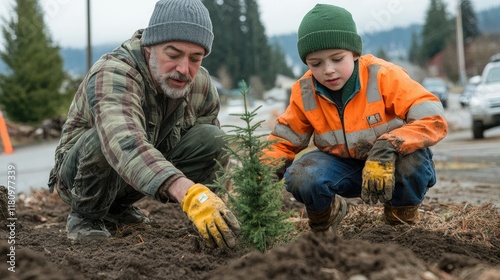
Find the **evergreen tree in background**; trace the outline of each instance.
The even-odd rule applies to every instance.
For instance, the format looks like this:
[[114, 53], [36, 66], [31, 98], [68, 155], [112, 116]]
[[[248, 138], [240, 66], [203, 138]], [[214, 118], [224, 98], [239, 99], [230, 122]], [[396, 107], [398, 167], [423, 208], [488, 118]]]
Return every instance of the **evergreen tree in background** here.
[[[245, 21], [242, 21], [243, 31], [243, 35], [247, 44], [244, 45], [245, 51], [243, 54], [243, 62], [245, 66], [245, 73], [246, 77], [240, 77], [240, 79], [251, 79], [253, 77], [259, 77], [261, 82], [269, 88], [273, 88], [276, 75], [277, 73], [271, 71], [271, 48], [269, 44], [268, 39], [265, 33], [265, 29], [260, 20], [260, 16], [256, 0], [244, 0], [243, 13]], [[250, 83], [250, 87], [253, 87], [252, 83]]]
[[418, 54], [419, 54], [420, 47], [419, 42], [418, 35], [416, 32], [412, 32], [410, 46], [408, 52], [408, 61], [414, 64], [419, 64], [421, 65], [423, 63], [418, 63], [419, 58]]
[[242, 72], [240, 68], [242, 64], [240, 53], [244, 41], [241, 35], [240, 24], [240, 19], [239, 0], [226, 0], [222, 1], [212, 0], [205, 0], [204, 3], [209, 11], [213, 26], [214, 40], [211, 54], [203, 60], [203, 66], [209, 70], [211, 74], [219, 77], [225, 87], [234, 88], [236, 84], [237, 78], [242, 76]]
[[293, 78], [295, 75], [288, 65], [285, 58], [286, 58], [285, 54], [282, 48], [276, 43], [271, 45], [271, 58], [269, 64], [269, 69], [267, 69], [273, 73], [275, 78], [277, 73], [279, 73], [288, 77], [289, 77]]
[[425, 23], [422, 32], [422, 42], [419, 53], [419, 62], [423, 65], [434, 56], [446, 48], [449, 38], [453, 30], [453, 22], [449, 20], [446, 10], [446, 6], [443, 0], [431, 0], [429, 9], [427, 10]]
[[0, 52], [0, 57], [7, 66], [7, 73], [0, 74], [0, 103], [9, 120], [26, 123], [35, 123], [47, 118], [55, 116], [60, 100], [60, 90], [64, 78], [63, 61], [59, 51], [59, 47], [55, 46], [50, 38], [43, 19], [43, 13], [37, 0], [16, 0], [13, 10], [14, 14], [11, 20], [3, 25], [2, 32], [5, 42], [5, 50]]
[[[461, 0], [459, 8], [461, 9], [462, 19], [462, 30], [465, 64], [466, 76], [467, 72], [471, 73], [470, 65], [477, 63], [477, 58], [473, 57], [473, 53], [474, 47], [470, 48], [466, 46], [476, 38], [480, 36], [477, 19], [471, 3], [469, 0]], [[460, 72], [457, 56], [458, 56], [457, 47], [458, 40], [457, 35], [457, 17], [453, 17], [452, 21], [454, 25], [453, 32], [451, 36], [446, 50], [443, 54], [442, 67], [442, 75], [453, 81], [460, 81]], [[455, 10], [459, 7], [454, 6]]]
[[376, 54], [377, 57], [387, 61], [391, 60], [390, 59], [386, 52], [384, 48], [379, 48]]
[[480, 33], [478, 25], [478, 21], [471, 2], [470, 0], [462, 0], [460, 4], [462, 17], [463, 34], [463, 38], [465, 42], [474, 38], [480, 35]]
[[[289, 241], [295, 224], [286, 219], [291, 216], [292, 212], [284, 213], [283, 208], [284, 199], [282, 193], [284, 188], [282, 181], [277, 182], [275, 172], [282, 165], [277, 161], [266, 164], [261, 161], [263, 154], [262, 150], [268, 147], [272, 143], [262, 135], [256, 135], [257, 130], [265, 120], [252, 124], [253, 120], [261, 106], [249, 112], [247, 105], [247, 96], [248, 92], [245, 82], [242, 82], [242, 92], [244, 103], [244, 113], [230, 115], [237, 116], [244, 121], [246, 126], [224, 125], [232, 129], [223, 137], [228, 144], [227, 155], [240, 164], [218, 174], [216, 181], [212, 186], [228, 194], [228, 205], [242, 224], [241, 231], [242, 237], [245, 242], [263, 252], [281, 241]], [[228, 185], [228, 181], [232, 183], [228, 191], [224, 186]]]
[[283, 52], [276, 52], [271, 46], [265, 33], [265, 29], [260, 19], [259, 7], [256, 0], [204, 0], [203, 2], [209, 11], [212, 20], [214, 36], [215, 36], [211, 54], [203, 60], [203, 66], [220, 79], [223, 85], [230, 88], [238, 88], [238, 81], [245, 80], [251, 81], [251, 87], [255, 90], [260, 90], [257, 85], [252, 82], [258, 80], [261, 85], [266, 88], [272, 88], [277, 74], [287, 75], [293, 72], [286, 63]]

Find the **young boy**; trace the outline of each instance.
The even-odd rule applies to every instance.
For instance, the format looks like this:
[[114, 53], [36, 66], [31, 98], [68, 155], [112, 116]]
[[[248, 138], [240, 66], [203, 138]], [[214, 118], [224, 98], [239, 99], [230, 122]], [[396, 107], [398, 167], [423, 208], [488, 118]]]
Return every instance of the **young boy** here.
[[[418, 209], [427, 190], [435, 184], [436, 178], [431, 151], [428, 147], [436, 144], [447, 135], [447, 126], [441, 101], [411, 78], [404, 69], [371, 55], [362, 55], [362, 42], [350, 13], [343, 8], [331, 5], [318, 4], [304, 16], [298, 30], [298, 51], [301, 59], [310, 69], [293, 85], [289, 106], [279, 118], [268, 140], [279, 140], [266, 151], [263, 158], [273, 159], [285, 158], [285, 166], [277, 172], [280, 179], [284, 177], [286, 188], [299, 201], [305, 204], [309, 219], [309, 225], [314, 232], [321, 232], [337, 226], [347, 213], [347, 205], [343, 197], [360, 197], [367, 203], [384, 203], [384, 219], [388, 224], [415, 223], [420, 219]], [[316, 148], [294, 161], [296, 154], [308, 147], [312, 136]]]

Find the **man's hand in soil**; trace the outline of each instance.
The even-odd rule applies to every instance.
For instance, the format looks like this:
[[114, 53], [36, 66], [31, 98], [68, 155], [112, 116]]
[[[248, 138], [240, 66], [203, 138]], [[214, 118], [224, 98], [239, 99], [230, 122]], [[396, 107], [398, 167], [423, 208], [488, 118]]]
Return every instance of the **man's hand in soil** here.
[[238, 221], [222, 200], [205, 186], [201, 184], [196, 184], [190, 187], [182, 200], [181, 205], [183, 210], [196, 227], [201, 236], [207, 241], [209, 247], [214, 248], [216, 244], [219, 248], [233, 248], [236, 244], [236, 238], [239, 234], [240, 230], [240, 225]]
[[375, 204], [379, 199], [381, 203], [384, 203], [391, 200], [395, 184], [394, 171], [395, 173], [395, 163], [397, 156], [396, 150], [392, 144], [384, 140], [377, 140], [370, 151], [362, 173], [362, 185], [361, 198], [366, 203], [371, 203]]

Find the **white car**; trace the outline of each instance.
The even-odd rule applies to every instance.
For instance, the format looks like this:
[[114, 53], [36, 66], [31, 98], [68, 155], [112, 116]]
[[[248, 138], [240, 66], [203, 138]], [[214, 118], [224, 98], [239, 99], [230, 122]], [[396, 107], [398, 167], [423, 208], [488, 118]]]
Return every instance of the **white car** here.
[[474, 76], [469, 79], [467, 84], [464, 88], [464, 89], [459, 98], [459, 101], [462, 108], [465, 108], [469, 106], [469, 103], [471, 98], [475, 91], [477, 86], [480, 83], [481, 79], [481, 75], [476, 75], [478, 76]]
[[493, 56], [485, 67], [482, 73], [480, 82], [477, 86], [475, 91], [470, 100], [469, 104], [469, 108], [472, 118], [472, 130], [474, 139], [479, 139], [484, 138], [484, 131], [493, 127], [500, 126], [500, 54], [498, 54]]
[[278, 101], [281, 102], [288, 102], [289, 100], [289, 93], [287, 89], [281, 88], [276, 88], [276, 87], [264, 92], [263, 97], [267, 104], [268, 103], [273, 103]]

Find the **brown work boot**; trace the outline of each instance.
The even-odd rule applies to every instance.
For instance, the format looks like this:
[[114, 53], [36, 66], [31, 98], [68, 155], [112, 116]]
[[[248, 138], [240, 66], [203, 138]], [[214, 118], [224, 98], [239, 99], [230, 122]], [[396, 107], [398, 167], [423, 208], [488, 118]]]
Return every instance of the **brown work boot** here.
[[342, 197], [335, 195], [329, 208], [324, 211], [320, 212], [313, 211], [307, 209], [309, 221], [308, 223], [312, 231], [316, 233], [327, 231], [331, 228], [336, 233], [337, 227], [342, 220], [346, 215], [348, 210], [346, 201]]
[[419, 206], [393, 206], [385, 202], [384, 207], [384, 216], [385, 222], [391, 225], [406, 224], [416, 224], [420, 220], [419, 213]]

